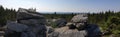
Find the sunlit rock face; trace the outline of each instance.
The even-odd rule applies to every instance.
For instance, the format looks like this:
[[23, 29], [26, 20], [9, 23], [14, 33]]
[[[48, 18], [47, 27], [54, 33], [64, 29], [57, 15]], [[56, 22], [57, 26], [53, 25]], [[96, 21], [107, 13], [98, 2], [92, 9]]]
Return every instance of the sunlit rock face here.
[[73, 16], [74, 17], [70, 20], [73, 22], [86, 22], [88, 19], [87, 14], [80, 14]]
[[72, 23], [73, 21], [73, 25], [76, 26], [77, 29], [80, 30], [84, 29], [84, 27], [85, 27], [87, 23], [86, 23], [88, 19], [87, 14], [80, 14], [73, 16], [73, 18], [71, 20]]
[[36, 9], [31, 8], [29, 9], [20, 8], [19, 7], [18, 12], [36, 12]]
[[27, 12], [27, 9], [21, 8], [20, 9], [19, 7], [18, 12]]
[[30, 8], [27, 10], [31, 12], [36, 12], [36, 9]]
[[41, 19], [41, 18], [45, 19], [43, 15], [41, 15], [33, 13], [21, 12], [20, 13], [18, 9], [17, 15], [17, 19], [24, 19], [22, 18], [26, 19], [24, 18], [33, 19], [31, 18], [36, 19]]

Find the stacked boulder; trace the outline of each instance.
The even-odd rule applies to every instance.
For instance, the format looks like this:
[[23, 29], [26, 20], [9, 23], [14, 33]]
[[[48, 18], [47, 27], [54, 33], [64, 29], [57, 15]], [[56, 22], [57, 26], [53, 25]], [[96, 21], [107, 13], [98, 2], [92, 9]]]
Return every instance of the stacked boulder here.
[[87, 23], [88, 18], [86, 14], [81, 14], [74, 16], [71, 20], [71, 21], [73, 24], [72, 25], [76, 27], [79, 31], [80, 30], [84, 29]]
[[88, 19], [87, 14], [81, 14], [74, 16], [71, 20], [71, 22], [73, 22], [72, 26], [73, 24], [79, 32], [80, 31], [85, 30], [87, 33], [86, 37], [101, 37], [101, 32], [99, 26], [95, 24], [91, 24], [87, 23]]
[[13, 22], [11, 21], [9, 22], [8, 20], [7, 24], [7, 28], [5, 32], [5, 37], [46, 37], [46, 32], [47, 30], [45, 24], [46, 26], [46, 18], [45, 20], [44, 16], [32, 13], [29, 13], [27, 10], [20, 8], [17, 13], [17, 20], [16, 18], [17, 22]]

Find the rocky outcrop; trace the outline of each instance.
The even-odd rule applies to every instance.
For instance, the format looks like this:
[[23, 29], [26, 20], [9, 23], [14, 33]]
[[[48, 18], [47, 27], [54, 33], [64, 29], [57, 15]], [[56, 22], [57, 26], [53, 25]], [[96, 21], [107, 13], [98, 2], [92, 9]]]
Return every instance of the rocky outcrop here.
[[30, 14], [28, 10], [24, 9], [19, 9], [21, 10], [18, 10], [17, 16], [17, 20], [16, 18], [17, 22], [11, 22], [13, 21], [9, 22], [11, 21], [7, 22], [7, 30], [5, 32], [5, 37], [46, 37], [46, 30], [47, 32], [46, 23], [47, 25], [46, 20], [44, 17], [44, 16], [37, 14], [31, 13]]
[[99, 33], [100, 35], [100, 30], [98, 26], [96, 25], [91, 24], [87, 24], [87, 18], [89, 18], [84, 15], [78, 15], [74, 16], [71, 20], [71, 21], [72, 22], [67, 24], [67, 22], [64, 18], [60, 18], [55, 20], [51, 20], [50, 22], [54, 22], [57, 27], [58, 28], [53, 28], [50, 26], [46, 26], [47, 22], [48, 22], [50, 21], [46, 21], [45, 17], [41, 15], [32, 13], [28, 13], [30, 12], [25, 9], [20, 9], [22, 10], [19, 10], [17, 14], [17, 18], [15, 22], [9, 21], [6, 26], [7, 26], [7, 28], [5, 32], [5, 37], [48, 37], [46, 36], [51, 37], [98, 37]]
[[77, 15], [72, 18], [71, 23], [68, 23], [67, 26], [62, 27], [60, 28], [56, 28], [55, 31], [49, 34], [48, 37], [102, 37], [100, 36], [101, 32], [99, 26], [94, 24], [88, 24], [87, 22], [87, 18], [89, 17], [85, 16], [83, 15], [85, 14], [80, 14], [82, 15]]

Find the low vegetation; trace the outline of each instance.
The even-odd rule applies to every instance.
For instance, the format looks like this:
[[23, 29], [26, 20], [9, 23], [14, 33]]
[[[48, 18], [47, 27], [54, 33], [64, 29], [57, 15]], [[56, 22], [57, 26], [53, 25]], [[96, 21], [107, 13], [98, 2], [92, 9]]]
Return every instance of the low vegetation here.
[[89, 18], [89, 23], [94, 23], [98, 24], [101, 28], [102, 33], [103, 32], [106, 31], [110, 31], [107, 33], [110, 33], [106, 35], [110, 35], [113, 34], [117, 37], [118, 36], [120, 36], [120, 12], [116, 12], [112, 11], [109, 10], [109, 11], [99, 13], [93, 14], [95, 13], [91, 14], [88, 14]]

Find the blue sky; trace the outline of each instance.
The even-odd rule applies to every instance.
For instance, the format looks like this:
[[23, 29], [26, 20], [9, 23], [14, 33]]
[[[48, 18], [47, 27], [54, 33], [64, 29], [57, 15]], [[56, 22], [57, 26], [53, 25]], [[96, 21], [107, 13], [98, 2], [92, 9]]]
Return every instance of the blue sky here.
[[4, 6], [6, 8], [12, 8], [17, 10], [17, 9], [21, 7], [22, 8], [27, 8], [25, 9], [31, 8], [35, 8], [38, 10], [36, 11], [43, 12], [97, 12], [111, 10], [116, 11], [120, 11], [120, 0], [0, 0], [0, 5]]

